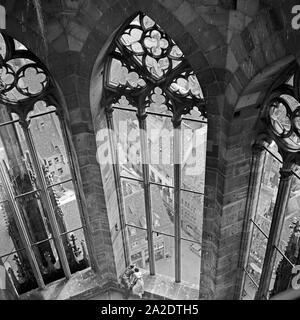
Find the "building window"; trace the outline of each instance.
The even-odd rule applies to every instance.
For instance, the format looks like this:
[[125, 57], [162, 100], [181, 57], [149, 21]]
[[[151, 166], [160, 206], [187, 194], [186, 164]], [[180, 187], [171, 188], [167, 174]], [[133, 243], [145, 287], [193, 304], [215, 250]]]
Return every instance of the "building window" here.
[[[299, 198], [300, 182], [299, 168], [300, 162], [297, 154], [300, 150], [299, 102], [299, 69], [291, 71], [287, 72], [288, 79], [285, 84], [275, 89], [266, 100], [262, 115], [262, 122], [266, 127], [267, 134], [264, 139], [255, 145], [255, 151], [253, 155], [253, 179], [251, 195], [253, 203], [249, 208], [249, 246], [244, 266], [244, 277], [241, 295], [242, 299], [268, 299], [284, 291], [292, 288], [293, 279], [296, 275], [294, 268], [300, 264], [299, 234], [300, 230]], [[258, 193], [258, 197], [252, 196]]]
[[[1, 57], [0, 88], [0, 144], [1, 148], [0, 161], [0, 199], [1, 203], [0, 224], [0, 265], [5, 265], [8, 277], [19, 295], [35, 288], [44, 288], [46, 284], [50, 283], [64, 277], [70, 278], [71, 274], [89, 267], [88, 255], [85, 243], [84, 230], [81, 219], [83, 212], [79, 199], [78, 186], [73, 179], [57, 182], [49, 170], [52, 164], [51, 160], [44, 161], [54, 156], [51, 138], [53, 132], [59, 132], [59, 144], [66, 154], [70, 154], [68, 139], [65, 124], [58, 115], [61, 110], [60, 106], [52, 104], [55, 86], [45, 66], [19, 42], [4, 34], [0, 34], [0, 53]], [[37, 123], [45, 124], [43, 132], [38, 129]], [[68, 163], [73, 163], [71, 157]], [[74, 177], [75, 172], [70, 168]]]
[[[115, 178], [122, 202], [120, 213], [124, 221], [123, 229], [128, 230], [133, 228], [129, 221], [142, 221], [137, 234], [147, 239], [148, 255], [145, 266], [153, 274], [158, 273], [173, 277], [177, 283], [183, 280], [199, 285], [200, 259], [190, 248], [191, 243], [201, 244], [200, 224], [194, 227], [200, 232], [191, 235], [184, 227], [182, 213], [184, 209], [182, 202], [185, 198], [197, 207], [203, 198], [205, 165], [207, 124], [203, 94], [197, 79], [183, 53], [173, 40], [149, 17], [140, 12], [120, 29], [108, 54], [105, 67], [104, 100], [109, 131], [115, 134], [109, 138], [114, 159], [123, 159], [114, 168]], [[155, 253], [154, 247], [160, 237], [154, 237], [156, 233], [163, 235], [169, 255], [164, 256], [160, 253]], [[202, 222], [203, 208], [199, 207], [197, 220]], [[131, 193], [126, 192], [129, 184], [131, 188]], [[183, 273], [181, 269], [189, 270]]]

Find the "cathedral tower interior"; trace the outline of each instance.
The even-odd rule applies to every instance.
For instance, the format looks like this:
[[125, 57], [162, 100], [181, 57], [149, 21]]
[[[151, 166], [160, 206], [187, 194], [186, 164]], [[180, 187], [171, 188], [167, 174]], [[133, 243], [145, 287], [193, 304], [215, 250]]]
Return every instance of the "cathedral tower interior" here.
[[[138, 268], [143, 280], [143, 299], [194, 300], [274, 300], [289, 291], [300, 294], [300, 62], [300, 5], [294, 0], [0, 0], [0, 300], [122, 300], [126, 291], [122, 284], [123, 271], [132, 263]], [[138, 299], [132, 291], [125, 299]]]

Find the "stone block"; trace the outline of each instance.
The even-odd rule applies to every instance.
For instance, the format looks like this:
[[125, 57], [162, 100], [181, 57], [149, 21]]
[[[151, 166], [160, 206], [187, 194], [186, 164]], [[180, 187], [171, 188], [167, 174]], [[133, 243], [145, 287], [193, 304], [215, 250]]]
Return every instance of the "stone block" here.
[[199, 47], [203, 52], [207, 52], [217, 48], [225, 45], [225, 40], [223, 37], [220, 33], [217, 27], [208, 25], [208, 27], [202, 30], [201, 35], [201, 37], [197, 38], [197, 40]]
[[207, 92], [208, 96], [212, 97], [216, 97], [222, 95], [220, 94], [224, 94], [226, 83], [224, 82], [219, 81], [215, 81], [215, 82], [208, 85], [207, 88]]
[[209, 28], [209, 25], [199, 16], [197, 19], [186, 25], [185, 28], [186, 32], [190, 33], [191, 36], [198, 42], [198, 41], [202, 36], [203, 30]]
[[223, 8], [228, 10], [233, 9], [231, 10], [236, 10], [236, 0], [219, 0], [218, 3], [219, 6]]
[[227, 46], [224, 46], [217, 48], [206, 53], [205, 56], [208, 61], [210, 65], [214, 66], [214, 68], [224, 68], [226, 64], [227, 56], [227, 52], [228, 48]]
[[58, 37], [53, 40], [51, 44], [53, 49], [57, 52], [61, 53], [62, 52], [67, 52], [69, 49], [69, 45], [67, 37], [65, 33], [63, 33], [58, 36]]
[[262, 70], [266, 65], [266, 60], [263, 49], [262, 48], [260, 45], [256, 45], [254, 49], [255, 50], [252, 50], [250, 54], [252, 58], [252, 59], [260, 70]]
[[245, 25], [245, 15], [242, 13], [238, 11], [234, 10], [230, 10], [229, 16], [229, 20], [228, 23], [229, 27], [233, 29], [238, 31], [242, 31], [244, 29]]
[[240, 186], [238, 194], [234, 189], [229, 192], [227, 191], [226, 195], [224, 197], [224, 204], [228, 204], [232, 202], [244, 199], [246, 199], [248, 190], [248, 185], [243, 185], [245, 186]]
[[229, 44], [231, 41], [234, 34], [236, 34], [236, 31], [228, 27], [228, 25], [226, 26], [220, 25], [222, 26], [218, 26], [218, 29], [220, 33], [223, 37], [226, 44]]
[[174, 11], [174, 14], [184, 27], [185, 26], [187, 25], [198, 18], [197, 14], [194, 9], [189, 3], [188, 1], [183, 1], [179, 7]]
[[105, 10], [101, 11], [98, 6], [91, 1], [87, 1], [85, 5], [80, 8], [80, 11], [77, 17], [78, 17], [78, 19], [85, 23], [85, 24], [91, 28], [93, 28], [102, 15]]
[[248, 159], [246, 160], [235, 164], [234, 171], [234, 175], [238, 175], [248, 173], [246, 172], [250, 172], [250, 162]]
[[287, 54], [286, 47], [284, 43], [283, 37], [281, 34], [277, 33], [273, 35], [273, 45], [274, 51], [276, 55], [276, 60], [278, 60], [285, 57]]
[[203, 83], [205, 83], [207, 85], [212, 83], [216, 81], [216, 77], [214, 71], [210, 68], [206, 69], [200, 70], [199, 71], [195, 71], [195, 73], [199, 81], [200, 85]]
[[228, 46], [226, 56], [225, 68], [228, 70], [232, 73], [236, 72], [239, 66], [239, 64], [235, 56], [235, 55], [232, 50], [230, 46], [229, 48]]
[[98, 23], [96, 24], [95, 29], [100, 31], [101, 33], [106, 35], [107, 37], [117, 30], [117, 28], [121, 26], [124, 21], [124, 12], [121, 6], [119, 11], [114, 11], [113, 8], [108, 9], [103, 15], [100, 19]]
[[232, 106], [233, 107], [236, 103], [238, 98], [238, 94], [236, 90], [232, 85], [233, 84], [229, 84], [226, 89], [225, 92], [225, 94], [228, 104]]
[[202, 1], [196, 0], [190, 0], [190, 1], [196, 9], [199, 6], [203, 6], [208, 7], [212, 6], [213, 7], [218, 5], [220, 1], [218, 0], [200, 0]]
[[[228, 226], [233, 224], [237, 222], [237, 210], [232, 209], [230, 212], [225, 213], [225, 208], [221, 218], [221, 225], [224, 226]], [[230, 207], [231, 209], [231, 206]]]
[[270, 22], [272, 24], [272, 28], [276, 31], [281, 31], [284, 27], [285, 22], [284, 21], [284, 17], [281, 11], [277, 9], [273, 8], [270, 8], [269, 12]]
[[183, 33], [176, 39], [176, 43], [186, 56], [190, 55], [198, 50], [198, 46], [194, 39], [193, 38], [189, 33]]
[[240, 242], [241, 238], [241, 234], [235, 234], [232, 236], [228, 237], [224, 239], [220, 239], [219, 244], [220, 244], [220, 248], [222, 247], [226, 247], [233, 244], [235, 242]]
[[251, 34], [248, 29], [247, 27], [246, 30], [245, 28], [241, 34], [241, 37], [243, 41], [245, 49], [249, 52], [250, 52], [254, 49], [254, 45]]
[[226, 238], [242, 232], [243, 225], [243, 221], [239, 221], [239, 222], [233, 224], [226, 227], [222, 228], [221, 233], [221, 238]]
[[87, 26], [80, 23], [74, 19], [75, 20], [70, 20], [66, 26], [65, 31], [66, 29], [66, 33], [74, 37], [79, 40], [83, 43], [85, 42], [88, 36], [90, 31], [88, 27]]
[[258, 0], [237, 0], [237, 10], [245, 14], [246, 15], [253, 17], [256, 15], [259, 9], [260, 5], [260, 1]]
[[233, 54], [234, 55], [236, 60], [239, 64], [243, 62], [248, 56], [248, 53], [246, 49], [245, 48], [244, 43], [241, 37], [241, 35], [237, 34], [238, 35], [234, 35], [231, 41], [230, 46], [231, 49]]
[[224, 287], [220, 288], [216, 291], [215, 298], [215, 299], [220, 300], [233, 300], [234, 296], [235, 287], [233, 283], [232, 283], [227, 286], [222, 286]]
[[219, 248], [218, 254], [221, 256], [226, 256], [224, 255], [231, 254], [233, 252], [239, 252], [240, 248], [240, 243], [241, 245], [240, 241], [236, 241], [236, 242], [231, 243], [227, 246], [222, 246], [224, 247]]
[[249, 57], [244, 60], [245, 61], [240, 65], [241, 69], [244, 73], [248, 79], [252, 79], [258, 72], [259, 71], [255, 63], [251, 57], [250, 55]]
[[46, 26], [45, 25], [47, 41], [50, 43], [55, 39], [60, 36], [60, 35], [63, 31], [63, 28], [59, 21], [56, 19], [54, 19], [50, 21], [49, 22]]
[[229, 11], [219, 7], [215, 6], [208, 6], [202, 5], [196, 7], [196, 10], [201, 16], [207, 24], [209, 24], [217, 26], [226, 26], [228, 25], [229, 15]]
[[186, 57], [194, 71], [200, 70], [207, 69], [209, 66], [208, 62], [204, 54], [200, 51], [196, 51]]
[[78, 52], [82, 49], [83, 43], [82, 41], [74, 37], [75, 36], [68, 35], [67, 37], [69, 46], [69, 50], [74, 51], [78, 51]]

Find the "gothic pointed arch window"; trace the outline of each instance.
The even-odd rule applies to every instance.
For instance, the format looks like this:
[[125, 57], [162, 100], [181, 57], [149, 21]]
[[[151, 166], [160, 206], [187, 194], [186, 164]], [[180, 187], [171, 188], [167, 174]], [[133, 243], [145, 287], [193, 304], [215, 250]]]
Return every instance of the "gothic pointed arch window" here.
[[206, 141], [207, 124], [204, 97], [196, 76], [181, 50], [167, 33], [148, 16], [140, 12], [133, 17], [120, 29], [115, 37], [105, 61], [104, 86], [102, 104], [105, 108], [110, 139], [119, 206], [120, 218], [122, 228], [126, 262], [134, 263], [149, 271], [151, 275], [162, 274], [171, 277], [177, 282], [183, 280], [198, 286], [200, 273], [202, 229]]
[[7, 277], [11, 281], [15, 294], [22, 294], [35, 288], [44, 288], [46, 284], [65, 277], [70, 278], [72, 273], [88, 268], [88, 256], [85, 243], [85, 235], [83, 214], [69, 140], [54, 80], [43, 63], [21, 43], [2, 32], [0, 38], [0, 265], [6, 269]]
[[275, 86], [266, 99], [262, 110], [261, 123], [264, 128], [263, 139], [255, 147], [253, 158], [253, 185], [251, 181], [252, 194], [249, 198], [253, 202], [250, 206], [249, 235], [247, 254], [244, 267], [244, 276], [242, 294], [242, 299], [268, 299], [285, 291], [299, 286], [294, 279], [297, 272], [295, 268], [300, 262], [300, 235], [299, 192], [300, 188], [299, 161], [300, 144], [299, 123], [299, 88], [299, 68], [293, 65], [284, 75], [280, 85]]

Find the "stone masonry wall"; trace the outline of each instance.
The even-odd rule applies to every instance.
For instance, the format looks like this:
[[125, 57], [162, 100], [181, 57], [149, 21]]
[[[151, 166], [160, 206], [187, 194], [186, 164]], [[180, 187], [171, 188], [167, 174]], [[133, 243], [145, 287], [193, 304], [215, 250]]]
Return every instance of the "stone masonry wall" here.
[[138, 11], [143, 11], [158, 23], [174, 40], [184, 53], [194, 69], [207, 101], [208, 126], [207, 158], [201, 278], [199, 299], [230, 299], [235, 296], [239, 277], [239, 261], [241, 254], [241, 238], [243, 234], [244, 214], [249, 179], [251, 155], [251, 143], [255, 135], [255, 125], [259, 112], [259, 107], [268, 89], [281, 72], [300, 52], [300, 45], [290, 24], [290, 8], [298, 1], [220, 0], [75, 0], [42, 0], [45, 35], [41, 34], [33, 7], [24, 0], [0, 0], [7, 9], [7, 33], [23, 43], [46, 63], [61, 89], [66, 102], [66, 111], [81, 178], [83, 191], [87, 206], [86, 217], [89, 225], [96, 264], [104, 278], [115, 280], [117, 273], [112, 239], [105, 194], [104, 180], [96, 159], [96, 142], [90, 102], [91, 74], [99, 53], [110, 40], [111, 34], [128, 18]]

